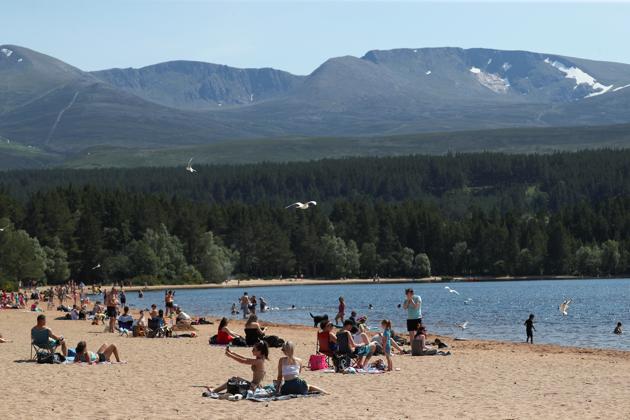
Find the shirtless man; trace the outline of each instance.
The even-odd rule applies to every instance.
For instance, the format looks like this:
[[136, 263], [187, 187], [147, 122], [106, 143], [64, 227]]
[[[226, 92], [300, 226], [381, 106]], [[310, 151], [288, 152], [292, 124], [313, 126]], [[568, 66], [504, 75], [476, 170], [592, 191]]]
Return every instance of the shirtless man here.
[[117, 289], [114, 287], [112, 287], [111, 292], [107, 293], [105, 301], [106, 309], [106, 313], [109, 318], [109, 333], [115, 333], [115, 327], [117, 315], [118, 295]]

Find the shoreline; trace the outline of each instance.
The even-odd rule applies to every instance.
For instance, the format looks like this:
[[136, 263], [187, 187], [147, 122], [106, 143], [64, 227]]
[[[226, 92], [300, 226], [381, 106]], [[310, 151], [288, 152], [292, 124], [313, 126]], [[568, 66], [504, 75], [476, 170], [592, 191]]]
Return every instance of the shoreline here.
[[[444, 283], [470, 283], [483, 282], [526, 281], [563, 280], [607, 280], [612, 279], [629, 280], [627, 276], [619, 277], [596, 277], [566, 276], [510, 276], [498, 277], [490, 276], [484, 277], [480, 276], [468, 277], [450, 277], [446, 278], [437, 276], [421, 278], [385, 278], [375, 282], [371, 279], [354, 278], [350, 279], [268, 279], [233, 280], [222, 283], [184, 284], [166, 285], [152, 285], [142, 286], [138, 285], [124, 286], [124, 291], [150, 291], [170, 289], [216, 289], [270, 287], [284, 287], [295, 286], [318, 285], [389, 284], [397, 284], [416, 283], [421, 284]], [[109, 288], [112, 284], [102, 286]]]

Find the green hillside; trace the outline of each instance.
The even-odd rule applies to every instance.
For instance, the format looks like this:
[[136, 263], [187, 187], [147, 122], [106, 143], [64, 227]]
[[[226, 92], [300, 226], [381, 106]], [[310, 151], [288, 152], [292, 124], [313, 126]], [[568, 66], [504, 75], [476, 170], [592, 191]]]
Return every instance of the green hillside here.
[[546, 153], [559, 150], [566, 151], [602, 148], [630, 148], [630, 125], [613, 126], [569, 128], [537, 128], [450, 132], [380, 137], [348, 138], [293, 138], [229, 141], [209, 145], [163, 149], [130, 149], [110, 147], [91, 148], [65, 161], [62, 166], [73, 168], [154, 166], [172, 166], [183, 165], [193, 156], [195, 164], [215, 164], [298, 161], [315, 160], [325, 158], [357, 156], [395, 156], [415, 154], [441, 155], [450, 152], [467, 152], [490, 151], [512, 153]]

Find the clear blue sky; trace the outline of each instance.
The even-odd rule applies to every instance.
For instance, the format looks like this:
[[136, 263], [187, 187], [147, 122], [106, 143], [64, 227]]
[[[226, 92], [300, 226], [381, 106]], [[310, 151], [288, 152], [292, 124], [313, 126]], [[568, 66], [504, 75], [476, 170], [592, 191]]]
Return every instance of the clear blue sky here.
[[328, 58], [345, 55], [361, 56], [370, 49], [410, 48], [448, 46], [527, 50], [630, 63], [630, 3], [572, 3], [565, 1], [554, 3], [531, 2], [527, 3], [505, 2], [476, 3], [469, 1], [432, 3], [418, 1], [344, 2], [308, 2], [300, 0], [281, 2], [253, 1], [249, 2], [197, 0], [3, 0], [0, 15], [0, 44], [8, 43], [22, 45], [56, 57], [85, 70], [92, 70], [116, 67], [136, 67], [176, 59], [198, 60], [242, 67], [272, 67], [306, 75]]

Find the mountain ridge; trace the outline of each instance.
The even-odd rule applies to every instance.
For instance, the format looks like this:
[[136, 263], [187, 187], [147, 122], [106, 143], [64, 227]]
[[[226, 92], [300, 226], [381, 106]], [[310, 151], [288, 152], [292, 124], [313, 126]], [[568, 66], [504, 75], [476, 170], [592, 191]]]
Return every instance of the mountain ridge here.
[[55, 58], [16, 45], [1, 45], [0, 51], [0, 107], [0, 135], [18, 144], [35, 146], [46, 152], [67, 154], [98, 146], [130, 147], [139, 149], [205, 145], [228, 140], [291, 137], [310, 137], [376, 136], [500, 128], [582, 126], [630, 123], [630, 65], [516, 50], [510, 51], [481, 48], [411, 48], [367, 51], [362, 57], [346, 56], [329, 58], [308, 75], [302, 76], [272, 68], [241, 69], [225, 65], [184, 60], [175, 60], [134, 69], [110, 69], [86, 72]]

